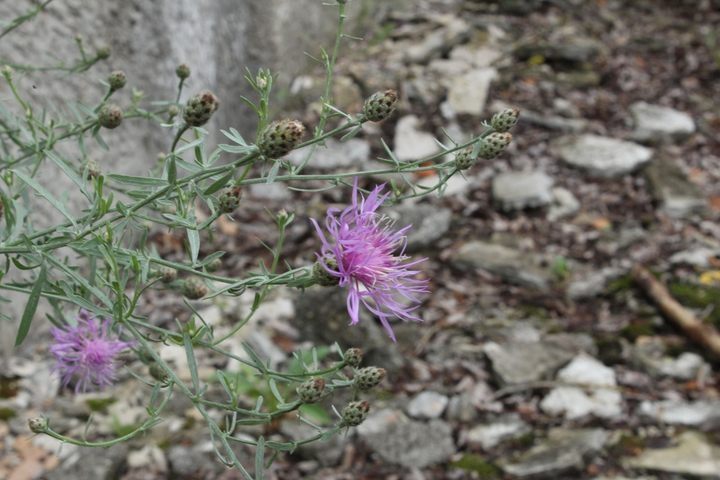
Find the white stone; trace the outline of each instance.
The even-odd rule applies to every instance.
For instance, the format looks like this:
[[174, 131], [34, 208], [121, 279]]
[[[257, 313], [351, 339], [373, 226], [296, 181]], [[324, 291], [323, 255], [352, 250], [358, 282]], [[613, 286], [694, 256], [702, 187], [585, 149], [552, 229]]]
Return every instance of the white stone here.
[[646, 401], [642, 402], [639, 408], [640, 414], [668, 424], [690, 426], [694, 426], [710, 430], [720, 425], [720, 401], [698, 401], [694, 402], [674, 401], [670, 400], [668, 401], [654, 402]]
[[630, 110], [633, 116], [634, 120], [635, 129], [632, 135], [635, 140], [646, 142], [653, 142], [671, 139], [681, 138], [693, 134], [696, 128], [695, 124], [691, 116], [683, 112], [667, 107], [651, 104], [644, 102], [637, 102], [630, 106]]
[[467, 443], [471, 446], [479, 445], [485, 450], [493, 448], [504, 440], [517, 437], [531, 431], [530, 427], [516, 415], [511, 415], [489, 424], [479, 425], [469, 430], [466, 434], [465, 438]]
[[432, 134], [419, 129], [420, 125], [420, 119], [414, 115], [409, 115], [399, 119], [396, 127], [394, 145], [394, 152], [399, 161], [416, 160], [439, 152], [440, 148]]
[[417, 395], [408, 403], [407, 412], [410, 416], [418, 418], [427, 418], [425, 419], [437, 418], [441, 416], [447, 406], [449, 401], [448, 397], [437, 392], [431, 391], [425, 391]]
[[560, 187], [552, 188], [553, 199], [547, 215], [548, 220], [555, 221], [573, 214], [577, 212], [580, 208], [580, 203], [570, 190]]
[[707, 476], [715, 479], [720, 469], [720, 447], [711, 444], [706, 437], [696, 432], [688, 431], [681, 434], [677, 439], [677, 445], [666, 448], [656, 449], [646, 449], [640, 456], [625, 459], [624, 463], [626, 467], [699, 476]]
[[[603, 418], [611, 418], [619, 416], [622, 412], [622, 396], [616, 389], [616, 380], [614, 371], [588, 355], [582, 354], [576, 357], [557, 374], [558, 383], [569, 385], [557, 387], [551, 390], [541, 402], [541, 407], [546, 413], [554, 415], [563, 415], [570, 420], [588, 415], [593, 415]], [[590, 387], [585, 389], [584, 385]]]
[[502, 209], [509, 210], [522, 209], [528, 207], [539, 207], [549, 204], [552, 200], [553, 196], [552, 191], [553, 179], [541, 171], [524, 171], [520, 172], [508, 172], [499, 174], [493, 179], [492, 188], [493, 199], [499, 204]]
[[[370, 144], [365, 140], [357, 138], [352, 138], [342, 142], [332, 139], [325, 140], [325, 146], [320, 146], [316, 147], [310, 160], [307, 164], [307, 168], [316, 169], [333, 169], [353, 167], [357, 168], [367, 163], [370, 157]], [[292, 151], [287, 157], [293, 164], [299, 164], [304, 161], [308, 154], [313, 150], [313, 146], [310, 146]]]
[[452, 108], [457, 113], [464, 114], [479, 115], [483, 113], [486, 103], [492, 81], [497, 77], [497, 71], [493, 68], [479, 68], [453, 78], [450, 82], [448, 90], [448, 102]]
[[616, 177], [632, 172], [652, 159], [653, 150], [632, 142], [590, 134], [586, 135], [561, 137], [554, 145], [556, 152], [565, 163], [601, 177]]

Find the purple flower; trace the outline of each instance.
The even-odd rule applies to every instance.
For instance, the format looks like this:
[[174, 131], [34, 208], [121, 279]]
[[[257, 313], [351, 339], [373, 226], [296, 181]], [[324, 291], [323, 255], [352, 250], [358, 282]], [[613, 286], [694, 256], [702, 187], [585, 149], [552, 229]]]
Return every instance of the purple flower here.
[[119, 340], [110, 330], [110, 321], [95, 318], [90, 316], [89, 312], [81, 309], [78, 315], [78, 321], [76, 326], [64, 329], [52, 328], [51, 332], [54, 338], [54, 343], [50, 348], [50, 352], [54, 355], [56, 362], [55, 370], [60, 374], [63, 386], [67, 386], [71, 381], [75, 380], [75, 393], [95, 387], [101, 389], [112, 384], [116, 377], [116, 365], [115, 361], [117, 354], [123, 350], [132, 347], [132, 343]]
[[410, 225], [393, 232], [391, 220], [376, 213], [390, 193], [383, 194], [384, 184], [376, 187], [365, 199], [359, 192], [356, 179], [354, 184], [352, 204], [343, 210], [328, 208], [325, 224], [327, 237], [316, 221], [312, 220], [322, 242], [321, 251], [318, 255], [319, 261], [328, 274], [338, 279], [339, 285], [348, 287], [347, 306], [352, 325], [359, 323], [359, 308], [361, 303], [379, 319], [393, 341], [397, 341], [388, 319], [396, 317], [405, 321], [421, 321], [413, 312], [419, 307], [419, 294], [428, 292], [427, 280], [415, 278], [418, 271], [413, 268], [425, 259], [410, 260], [404, 253], [407, 241], [405, 233], [410, 229]]

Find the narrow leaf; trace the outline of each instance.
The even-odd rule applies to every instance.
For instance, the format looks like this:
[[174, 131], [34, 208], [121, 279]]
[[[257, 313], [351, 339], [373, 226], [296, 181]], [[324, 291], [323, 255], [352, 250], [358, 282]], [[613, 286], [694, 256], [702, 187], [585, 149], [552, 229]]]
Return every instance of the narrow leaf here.
[[27, 304], [23, 313], [16, 337], [15, 344], [16, 347], [21, 344], [29, 332], [30, 326], [36, 312], [38, 304], [46, 278], [46, 269], [44, 263], [40, 268], [40, 271], [29, 296]]

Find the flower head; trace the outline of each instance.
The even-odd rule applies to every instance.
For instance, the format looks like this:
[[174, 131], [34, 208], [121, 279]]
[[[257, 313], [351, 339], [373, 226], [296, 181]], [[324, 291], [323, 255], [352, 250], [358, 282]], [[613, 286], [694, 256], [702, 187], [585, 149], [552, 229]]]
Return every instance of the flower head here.
[[77, 325], [66, 329], [54, 328], [50, 330], [54, 338], [54, 344], [49, 348], [56, 360], [55, 370], [60, 374], [63, 386], [67, 385], [74, 380], [76, 392], [85, 391], [90, 388], [96, 387], [100, 389], [112, 384], [116, 376], [116, 357], [118, 353], [132, 346], [131, 342], [121, 341], [111, 333], [109, 320], [97, 319], [84, 310], [80, 310]]
[[404, 253], [406, 242], [406, 233], [412, 226], [407, 226], [394, 231], [392, 222], [376, 212], [389, 194], [383, 193], [384, 184], [376, 187], [366, 198], [359, 193], [356, 180], [354, 185], [352, 204], [342, 211], [332, 208], [328, 210], [325, 222], [327, 236], [314, 219], [313, 223], [322, 242], [322, 248], [317, 258], [329, 275], [337, 278], [339, 285], [348, 287], [347, 306], [352, 325], [359, 323], [359, 311], [361, 303], [378, 318], [392, 339], [396, 340], [388, 319], [396, 317], [405, 321], [421, 321], [413, 312], [419, 307], [419, 294], [427, 292], [427, 281], [415, 278], [418, 272], [414, 267], [426, 259], [410, 260]]

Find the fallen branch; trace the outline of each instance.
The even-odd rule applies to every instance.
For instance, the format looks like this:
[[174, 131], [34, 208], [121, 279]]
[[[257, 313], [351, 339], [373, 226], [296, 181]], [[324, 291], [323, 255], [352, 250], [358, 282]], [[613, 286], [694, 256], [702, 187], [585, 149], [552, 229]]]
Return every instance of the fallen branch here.
[[720, 359], [720, 333], [713, 327], [698, 320], [694, 314], [685, 308], [673, 298], [665, 286], [659, 281], [644, 267], [637, 265], [632, 269], [632, 278], [655, 303], [664, 315], [682, 330], [684, 334], [693, 341], [707, 350], [715, 359]]

